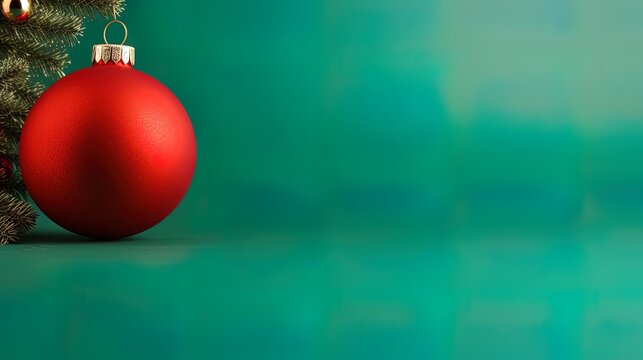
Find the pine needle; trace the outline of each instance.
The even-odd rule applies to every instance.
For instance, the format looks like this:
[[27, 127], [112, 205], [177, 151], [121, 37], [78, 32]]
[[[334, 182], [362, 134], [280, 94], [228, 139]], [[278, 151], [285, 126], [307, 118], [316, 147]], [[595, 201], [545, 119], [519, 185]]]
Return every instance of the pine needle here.
[[15, 57], [10, 57], [0, 61], [0, 153], [6, 156], [10, 156], [17, 151], [17, 147], [21, 130], [25, 119], [32, 105], [42, 92], [44, 88], [42, 84], [29, 82], [29, 66], [25, 60]]
[[0, 218], [4, 217], [8, 219], [12, 226], [16, 231], [18, 235], [26, 234], [34, 227], [37, 215], [36, 214], [29, 204], [21, 200], [6, 192], [2, 192], [0, 195]]
[[10, 243], [15, 243], [18, 239], [18, 232], [15, 227], [15, 226], [9, 217], [5, 216], [0, 216], [0, 245], [6, 245]]
[[46, 6], [60, 9], [77, 16], [94, 18], [97, 15], [101, 15], [105, 17], [109, 17], [113, 16], [114, 8], [118, 16], [124, 10], [125, 0], [35, 0], [34, 5], [34, 9], [36, 9], [40, 6]]
[[37, 82], [30, 82], [31, 77], [29, 73], [29, 64], [23, 59], [15, 57], [10, 57], [0, 61], [0, 91], [12, 90], [16, 95], [28, 102], [34, 103], [44, 90], [44, 85]]
[[53, 76], [60, 77], [64, 76], [63, 68], [69, 63], [67, 51], [63, 48], [48, 46], [50, 44], [45, 44], [37, 42], [22, 41], [18, 39], [6, 40], [8, 39], [0, 39], [0, 57], [19, 57], [24, 59], [29, 65], [32, 70], [40, 74], [47, 76]]
[[0, 61], [0, 89], [11, 88], [15, 86], [20, 86], [28, 82], [29, 76], [29, 67], [27, 62], [20, 58], [10, 57]]
[[[21, 177], [18, 169], [14, 166], [14, 175], [8, 182], [0, 184], [0, 192], [6, 192], [19, 199], [23, 201], [29, 201], [29, 197]], [[13, 159], [12, 162], [17, 165], [17, 156], [12, 156], [8, 159]]]
[[0, 194], [0, 244], [2, 245], [18, 241], [18, 236], [26, 234], [35, 226], [37, 215], [28, 203], [19, 199], [8, 192], [2, 191]]
[[15, 39], [24, 42], [30, 42], [37, 41], [41, 43], [45, 43], [58, 42], [67, 45], [75, 45], [82, 30], [82, 19], [78, 16], [66, 14], [56, 9], [43, 7], [33, 12], [32, 16], [28, 21], [21, 23], [12, 23], [4, 21], [0, 21], [0, 41], [5, 42], [10, 42]]
[[17, 162], [17, 155], [14, 155], [14, 150], [18, 145], [19, 139], [16, 138], [9, 135], [5, 130], [0, 128], [0, 153], [7, 154], [7, 159], [12, 162]]

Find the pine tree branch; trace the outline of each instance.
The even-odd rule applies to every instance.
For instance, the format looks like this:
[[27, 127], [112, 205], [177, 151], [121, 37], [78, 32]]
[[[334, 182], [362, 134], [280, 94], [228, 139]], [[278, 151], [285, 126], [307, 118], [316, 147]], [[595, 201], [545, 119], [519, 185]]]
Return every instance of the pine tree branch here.
[[5, 217], [16, 231], [17, 235], [25, 234], [29, 232], [35, 225], [36, 218], [37, 216], [34, 210], [25, 202], [20, 200], [7, 192], [0, 192], [0, 219]]
[[[0, 153], [3, 154], [5, 158], [13, 164], [18, 164], [19, 159], [18, 154], [14, 151], [12, 151], [18, 144], [13, 141], [11, 141], [7, 135], [3, 134], [4, 130], [0, 130]], [[3, 147], [6, 141], [7, 147], [6, 152]]]
[[40, 97], [46, 86], [38, 82], [34, 83], [27, 83], [23, 86], [17, 87], [14, 92], [16, 96], [29, 103], [34, 104], [36, 100]]
[[[44, 90], [44, 85], [37, 82], [30, 82], [31, 77], [29, 73], [29, 65], [25, 60], [15, 57], [10, 57], [0, 61], [0, 91], [11, 90], [18, 96], [24, 100], [33, 104]], [[3, 105], [0, 101], [0, 112]]]
[[34, 9], [36, 9], [40, 6], [45, 6], [60, 9], [77, 16], [84, 17], [94, 17], [97, 15], [101, 15], [105, 17], [111, 17], [115, 8], [117, 15], [121, 13], [124, 10], [125, 0], [35, 0]]
[[19, 157], [15, 154], [15, 150], [18, 145], [19, 139], [11, 138], [9, 136], [4, 130], [0, 129], [0, 152], [8, 155], [7, 158], [14, 163], [18, 163], [15, 161]]
[[65, 49], [55, 46], [47, 46], [50, 44], [26, 41], [21, 41], [17, 39], [13, 39], [8, 41], [0, 41], [0, 57], [21, 57], [29, 64], [30, 68], [36, 72], [46, 76], [55, 76], [60, 77], [64, 76], [63, 68], [69, 63], [67, 51]]
[[15, 243], [20, 235], [26, 234], [35, 227], [37, 217], [36, 213], [28, 203], [19, 199], [7, 192], [0, 192], [0, 245], [5, 245], [9, 243]]
[[[19, 93], [0, 90], [0, 153], [8, 156], [13, 153], [17, 153], [18, 146], [24, 121], [28, 113], [33, 102]], [[27, 96], [33, 96], [31, 93]]]
[[10, 57], [0, 61], [0, 89], [11, 88], [17, 86], [21, 86], [27, 82], [29, 78], [29, 67], [26, 61], [20, 58], [14, 57]]
[[10, 218], [6, 216], [0, 216], [0, 245], [5, 245], [17, 242], [18, 238], [18, 232], [15, 226]]
[[[18, 144], [20, 133], [27, 115], [30, 110], [32, 105], [42, 88], [41, 84], [25, 84], [17, 86], [15, 90], [10, 88], [4, 88], [0, 87], [0, 127], [11, 142]], [[6, 154], [6, 150], [2, 153]]]
[[[22, 177], [18, 169], [14, 166], [14, 175], [10, 178], [8, 182], [4, 183], [0, 183], [0, 192], [6, 192], [23, 201], [28, 201], [29, 197], [23, 182]], [[14, 159], [12, 163], [17, 164], [17, 154], [9, 158]]]
[[22, 86], [18, 85], [15, 89], [9, 88], [0, 88], [0, 104], [3, 104], [0, 108], [0, 117], [4, 113], [16, 112], [21, 113], [25, 113], [29, 111], [33, 103], [30, 101], [33, 95], [32, 91], [32, 87], [27, 84], [23, 84]]
[[10, 42], [14, 40], [45, 43], [59, 42], [68, 45], [75, 45], [78, 41], [78, 37], [82, 31], [82, 19], [78, 16], [68, 14], [54, 8], [48, 8], [44, 7], [34, 11], [31, 18], [27, 21], [23, 23], [13, 23], [5, 21], [0, 21], [0, 42]]

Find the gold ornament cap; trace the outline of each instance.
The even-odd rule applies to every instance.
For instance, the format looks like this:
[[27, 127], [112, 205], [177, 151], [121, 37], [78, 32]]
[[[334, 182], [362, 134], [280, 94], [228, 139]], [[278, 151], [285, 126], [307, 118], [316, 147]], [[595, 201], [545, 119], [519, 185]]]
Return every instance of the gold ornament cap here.
[[[135, 63], [135, 49], [130, 46], [124, 45], [128, 36], [128, 30], [126, 24], [116, 18], [116, 12], [114, 9], [114, 20], [110, 21], [105, 27], [103, 32], [104, 44], [98, 44], [93, 46], [92, 57], [92, 65], [98, 65], [111, 64], [109, 63], [124, 65], [134, 67]], [[122, 26], [124, 31], [124, 36], [122, 42], [119, 44], [110, 44], [107, 39], [107, 31], [112, 24], [118, 24]]]
[[93, 46], [92, 57], [92, 65], [119, 64], [134, 67], [135, 63], [135, 48], [126, 45], [114, 44], [99, 44]]

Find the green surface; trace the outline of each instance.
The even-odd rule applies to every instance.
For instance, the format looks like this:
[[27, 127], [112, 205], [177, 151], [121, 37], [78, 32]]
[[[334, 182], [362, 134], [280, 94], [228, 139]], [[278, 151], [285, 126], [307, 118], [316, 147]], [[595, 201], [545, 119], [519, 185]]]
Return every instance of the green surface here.
[[546, 359], [635, 359], [643, 356], [643, 322], [640, 254], [643, 250], [641, 230], [595, 230], [591, 232], [563, 235], [535, 231], [527, 235], [482, 232], [445, 235], [409, 234], [277, 234], [138, 238], [123, 242], [84, 243], [64, 237], [33, 237], [27, 244], [0, 248], [0, 271], [3, 275], [0, 316], [3, 333], [0, 350], [1, 358], [96, 359], [151, 358], [156, 359], [363, 359], [436, 359]]
[[[610, 2], [594, 0], [430, 0], [206, 1], [198, 3], [131, 0], [124, 18], [130, 28], [130, 44], [137, 48], [137, 67], [162, 81], [175, 92], [191, 115], [198, 141], [199, 157], [193, 186], [179, 209], [158, 227], [125, 242], [87, 242], [66, 234], [42, 217], [36, 234], [23, 245], [0, 247], [0, 359], [241, 358], [307, 359], [340, 358], [576, 359], [634, 359], [643, 357], [643, 267], [639, 259], [643, 249], [643, 173], [638, 154], [643, 153], [643, 21], [643, 2]], [[73, 70], [88, 66], [92, 45], [101, 39], [102, 23], [89, 24], [82, 44], [73, 51]]]

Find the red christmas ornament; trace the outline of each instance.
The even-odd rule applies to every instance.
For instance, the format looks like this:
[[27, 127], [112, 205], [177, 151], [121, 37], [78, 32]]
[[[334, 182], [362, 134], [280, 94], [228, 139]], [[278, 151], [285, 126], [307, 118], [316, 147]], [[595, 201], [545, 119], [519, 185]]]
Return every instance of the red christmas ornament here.
[[94, 45], [93, 66], [73, 73], [59, 80], [46, 91], [33, 107], [24, 125], [20, 145], [20, 166], [26, 187], [34, 201], [46, 215], [59, 225], [77, 234], [104, 239], [119, 238], [137, 234], [157, 224], [172, 212], [188, 190], [195, 169], [196, 155], [195, 137], [189, 117], [178, 99], [164, 86], [152, 77], [134, 69], [134, 49], [127, 45]]

